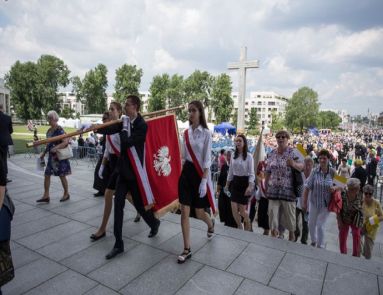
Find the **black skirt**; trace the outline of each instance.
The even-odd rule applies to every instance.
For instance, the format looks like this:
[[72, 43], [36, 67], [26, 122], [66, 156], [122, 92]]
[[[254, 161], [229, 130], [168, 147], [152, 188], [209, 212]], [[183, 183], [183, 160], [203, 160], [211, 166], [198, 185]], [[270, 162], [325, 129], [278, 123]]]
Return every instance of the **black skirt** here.
[[109, 156], [108, 167], [108, 171], [110, 171], [108, 177], [107, 185], [107, 189], [114, 190], [116, 189], [117, 177], [118, 179], [119, 174], [117, 170], [118, 156], [114, 154], [110, 154]]
[[231, 202], [238, 203], [238, 204], [247, 205], [249, 200], [249, 196], [245, 196], [245, 192], [249, 184], [249, 177], [247, 176], [234, 176], [233, 180], [231, 184]]
[[207, 195], [202, 198], [199, 197], [199, 187], [201, 182], [201, 178], [198, 174], [195, 168], [193, 163], [186, 160], [183, 166], [181, 175], [179, 179], [178, 187], [179, 199], [180, 204], [190, 206], [194, 208], [209, 208], [210, 206]]

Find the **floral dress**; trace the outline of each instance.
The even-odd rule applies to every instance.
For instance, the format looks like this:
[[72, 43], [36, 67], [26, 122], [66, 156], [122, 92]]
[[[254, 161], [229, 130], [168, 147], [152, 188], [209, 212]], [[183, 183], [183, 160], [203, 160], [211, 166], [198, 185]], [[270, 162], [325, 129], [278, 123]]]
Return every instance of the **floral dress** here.
[[[68, 159], [63, 160], [59, 160], [56, 153], [51, 153], [50, 150], [61, 143], [63, 142], [61, 141], [56, 141], [58, 142], [53, 142], [48, 144], [46, 147], [45, 152], [48, 153], [48, 162], [45, 171], [45, 175], [48, 176], [54, 175], [55, 176], [63, 176], [70, 175], [71, 173], [71, 168], [70, 163]], [[48, 138], [58, 136], [64, 134], [65, 132], [61, 126], [58, 126], [54, 128], [51, 128], [47, 131], [46, 136]]]
[[292, 170], [287, 164], [287, 159], [294, 159], [294, 153], [292, 148], [289, 147], [281, 154], [278, 153], [277, 149], [274, 149], [269, 155], [266, 166], [266, 174], [270, 175], [267, 191], [267, 195], [268, 199], [276, 200], [295, 201], [295, 195], [293, 190], [292, 179]]

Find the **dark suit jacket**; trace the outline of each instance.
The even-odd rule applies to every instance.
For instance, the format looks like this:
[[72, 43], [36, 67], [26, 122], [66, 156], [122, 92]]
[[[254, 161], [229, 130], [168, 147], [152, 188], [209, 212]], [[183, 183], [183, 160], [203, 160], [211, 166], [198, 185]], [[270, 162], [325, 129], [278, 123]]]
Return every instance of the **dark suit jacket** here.
[[146, 123], [140, 113], [131, 125], [131, 136], [129, 137], [127, 136], [127, 132], [122, 130], [122, 123], [114, 125], [98, 131], [99, 133], [104, 134], [110, 134], [119, 133], [121, 142], [121, 152], [117, 168], [120, 175], [126, 179], [131, 180], [136, 179], [131, 163], [127, 154], [127, 149], [133, 146], [135, 147], [141, 164], [143, 163], [144, 155], [144, 144], [146, 139], [147, 129], [148, 128]]
[[0, 111], [0, 146], [4, 146], [13, 145], [13, 141], [12, 140], [11, 135], [13, 132], [13, 130], [11, 118], [10, 116]]
[[365, 169], [362, 167], [360, 166], [356, 168], [355, 169], [351, 177], [359, 179], [361, 182], [360, 186], [361, 186], [362, 189], [365, 184], [367, 179], [367, 173]]

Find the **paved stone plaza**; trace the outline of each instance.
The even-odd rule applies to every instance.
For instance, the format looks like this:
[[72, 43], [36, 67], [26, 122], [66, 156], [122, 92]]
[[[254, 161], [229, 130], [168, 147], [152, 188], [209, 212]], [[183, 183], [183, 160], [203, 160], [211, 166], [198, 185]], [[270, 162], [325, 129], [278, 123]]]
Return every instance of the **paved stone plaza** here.
[[89, 238], [101, 221], [103, 209], [103, 198], [93, 198], [93, 163], [86, 160], [72, 162], [72, 174], [69, 178], [71, 200], [61, 204], [62, 189], [58, 178], [52, 178], [50, 204], [36, 204], [35, 200], [43, 195], [43, 174], [36, 171], [36, 158], [28, 155], [15, 155], [9, 161], [9, 177], [14, 181], [7, 186], [16, 206], [16, 212], [12, 225], [12, 251], [16, 272], [16, 278], [2, 289], [4, 294], [201, 294], [345, 294], [369, 294], [383, 294], [382, 232], [377, 238], [374, 257], [371, 261], [339, 254], [338, 249], [336, 223], [333, 215], [327, 227], [327, 250], [262, 236], [258, 233], [244, 232], [217, 224], [215, 237], [209, 241], [206, 236], [206, 229], [202, 222], [191, 219], [193, 259], [182, 265], [177, 265], [176, 258], [183, 248], [179, 215], [168, 214], [162, 218], [159, 234], [153, 239], [146, 238], [150, 230], [144, 222], [134, 223], [135, 212], [127, 202], [123, 232], [125, 244], [125, 253], [111, 260], [105, 260], [105, 254], [112, 248], [114, 241], [112, 230], [113, 216], [110, 221], [107, 237], [93, 243]]

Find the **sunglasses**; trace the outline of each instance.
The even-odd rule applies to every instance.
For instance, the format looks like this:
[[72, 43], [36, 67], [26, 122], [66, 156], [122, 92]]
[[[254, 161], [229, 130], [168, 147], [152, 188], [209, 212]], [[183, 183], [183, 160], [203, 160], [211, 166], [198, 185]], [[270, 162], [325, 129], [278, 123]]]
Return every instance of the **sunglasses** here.
[[276, 136], [276, 139], [284, 139], [288, 137], [285, 136]]
[[373, 194], [374, 193], [366, 192], [363, 194], [367, 195], [372, 196]]

